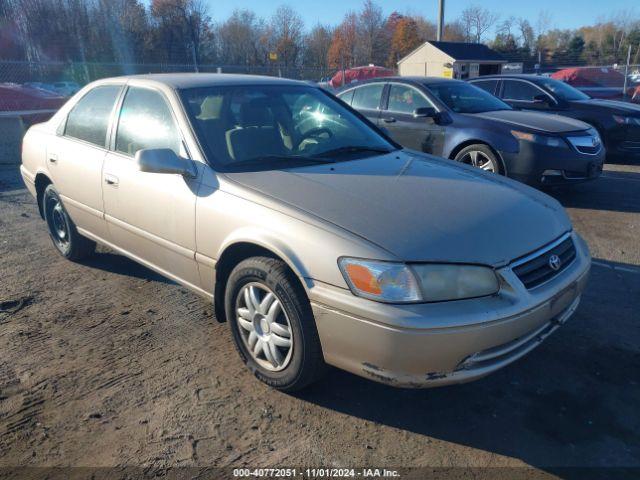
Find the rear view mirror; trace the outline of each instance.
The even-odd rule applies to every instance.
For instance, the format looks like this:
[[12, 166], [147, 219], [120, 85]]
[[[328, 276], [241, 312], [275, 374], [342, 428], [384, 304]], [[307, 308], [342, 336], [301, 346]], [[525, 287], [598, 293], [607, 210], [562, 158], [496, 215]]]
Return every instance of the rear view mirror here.
[[437, 115], [435, 108], [431, 107], [422, 107], [414, 110], [413, 114], [415, 118], [435, 118]]
[[170, 174], [178, 174], [190, 177], [195, 177], [197, 173], [195, 167], [191, 161], [180, 157], [173, 150], [166, 148], [160, 149], [143, 149], [138, 151], [135, 156], [135, 160], [138, 166], [140, 171], [149, 173]]

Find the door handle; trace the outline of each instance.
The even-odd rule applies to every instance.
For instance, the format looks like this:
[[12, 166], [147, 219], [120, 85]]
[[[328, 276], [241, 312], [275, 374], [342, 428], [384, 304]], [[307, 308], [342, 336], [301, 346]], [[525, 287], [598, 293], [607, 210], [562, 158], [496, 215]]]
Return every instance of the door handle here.
[[57, 163], [58, 159], [58, 155], [53, 153], [49, 154], [49, 162], [54, 164]]
[[119, 179], [115, 176], [108, 174], [106, 174], [104, 178], [106, 184], [114, 186], [117, 186], [119, 183]]
[[396, 122], [396, 119], [393, 117], [387, 117], [389, 118], [385, 118], [382, 120], [386, 123], [392, 123]]

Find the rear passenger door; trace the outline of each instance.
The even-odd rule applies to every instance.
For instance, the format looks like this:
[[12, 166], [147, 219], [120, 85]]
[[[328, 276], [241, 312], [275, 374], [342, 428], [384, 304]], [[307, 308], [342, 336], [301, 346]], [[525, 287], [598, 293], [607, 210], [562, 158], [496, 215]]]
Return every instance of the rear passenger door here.
[[481, 88], [491, 94], [491, 95], [498, 96], [497, 87], [498, 89], [498, 80], [488, 79], [486, 80], [475, 80], [469, 83], [475, 86]]
[[112, 134], [111, 149], [105, 159], [103, 183], [105, 216], [111, 240], [114, 245], [171, 277], [197, 287], [201, 283], [195, 259], [195, 214], [196, 196], [203, 165], [195, 161], [199, 174], [196, 179], [176, 174], [149, 173], [140, 171], [134, 157], [137, 151], [142, 149], [169, 148], [182, 157], [189, 157], [174, 111], [166, 95], [159, 90], [145, 86], [129, 86], [124, 95], [116, 126]]
[[413, 86], [397, 83], [389, 83], [388, 98], [386, 105], [381, 114], [381, 125], [386, 128], [394, 139], [404, 147], [436, 155], [442, 155], [444, 136], [444, 128], [436, 123], [433, 118], [415, 117], [413, 112], [419, 108], [436, 108], [434, 104], [421, 92]]
[[68, 114], [64, 124], [60, 126], [57, 137], [47, 147], [47, 165], [53, 181], [69, 214], [78, 228], [85, 230], [101, 238], [106, 238], [106, 225], [104, 219], [104, 210], [102, 194], [102, 168], [107, 149], [107, 134], [114, 111], [116, 102], [122, 90], [122, 85], [101, 85], [90, 90], [78, 101]]

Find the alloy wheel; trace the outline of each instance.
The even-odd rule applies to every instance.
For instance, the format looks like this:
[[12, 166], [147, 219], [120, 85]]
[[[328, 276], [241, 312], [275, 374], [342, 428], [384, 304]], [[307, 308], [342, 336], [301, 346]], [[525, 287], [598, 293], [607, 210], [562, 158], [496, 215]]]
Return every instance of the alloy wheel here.
[[481, 151], [475, 150], [471, 150], [462, 157], [460, 159], [461, 162], [493, 173], [497, 173], [497, 169], [494, 161]]

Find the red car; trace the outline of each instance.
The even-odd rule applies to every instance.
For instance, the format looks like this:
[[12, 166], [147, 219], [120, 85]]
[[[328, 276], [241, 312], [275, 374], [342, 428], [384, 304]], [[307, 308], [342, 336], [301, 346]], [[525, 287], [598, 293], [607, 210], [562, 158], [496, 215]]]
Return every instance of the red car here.
[[344, 79], [343, 76], [343, 71], [339, 70], [332, 78], [329, 82], [330, 86], [334, 88], [339, 88], [348, 84], [379, 77], [387, 77], [395, 75], [395, 71], [384, 67], [370, 65], [372, 66], [364, 66], [351, 68], [344, 71]]
[[4, 83], [0, 85], [0, 114], [7, 112], [16, 112], [16, 115], [22, 117], [26, 123], [34, 123], [48, 119], [54, 112], [64, 104], [67, 99], [55, 93], [41, 89], [26, 87], [16, 84], [8, 83]]
[[[616, 70], [606, 67], [578, 67], [564, 69], [552, 74], [551, 78], [563, 81], [573, 86], [587, 94], [593, 98], [618, 99], [619, 100], [624, 99], [623, 93], [624, 85], [624, 75]], [[628, 86], [627, 91], [627, 97], [633, 101], [640, 103], [640, 86]]]

